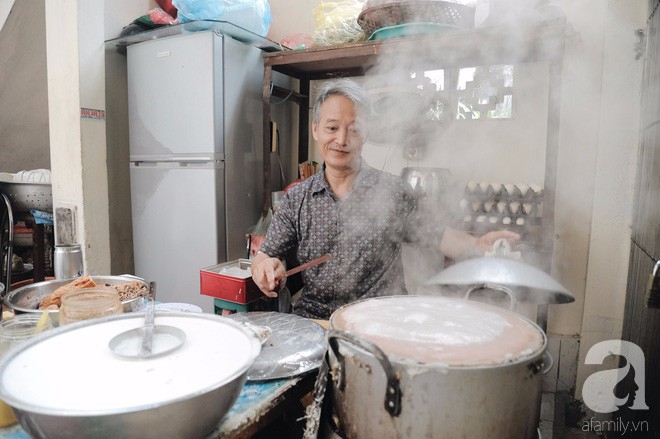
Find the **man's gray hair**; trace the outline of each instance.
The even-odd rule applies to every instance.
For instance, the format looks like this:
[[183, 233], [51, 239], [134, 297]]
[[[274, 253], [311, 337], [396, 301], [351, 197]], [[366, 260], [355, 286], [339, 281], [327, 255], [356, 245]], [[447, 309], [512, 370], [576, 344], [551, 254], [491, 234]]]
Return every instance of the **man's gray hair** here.
[[357, 113], [367, 117], [370, 111], [370, 101], [369, 96], [365, 89], [352, 80], [346, 78], [327, 81], [319, 89], [313, 108], [312, 119], [317, 125], [320, 121], [320, 108], [327, 98], [331, 96], [337, 95], [345, 97], [355, 105]]

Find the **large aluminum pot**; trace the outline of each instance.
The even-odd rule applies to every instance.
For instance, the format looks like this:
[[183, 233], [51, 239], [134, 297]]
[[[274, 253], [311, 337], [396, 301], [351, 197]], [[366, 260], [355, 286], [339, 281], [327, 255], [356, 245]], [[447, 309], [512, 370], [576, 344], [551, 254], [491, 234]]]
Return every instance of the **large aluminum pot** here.
[[260, 352], [261, 344], [253, 332], [239, 323], [210, 314], [155, 312], [155, 324], [176, 326], [187, 334], [184, 345], [171, 353], [149, 358], [126, 358], [114, 355], [107, 344], [116, 334], [143, 326], [143, 313], [120, 314], [63, 326], [43, 333], [19, 345], [0, 361], [0, 398], [13, 408], [17, 418], [30, 437], [54, 439], [87, 438], [203, 438], [215, 429], [237, 398], [245, 381], [247, 371]]
[[[43, 298], [54, 291], [58, 288], [73, 281], [73, 279], [55, 279], [26, 285], [11, 291], [4, 297], [4, 304], [8, 307], [12, 308], [16, 313], [42, 313], [43, 310], [38, 309], [39, 304]], [[148, 284], [143, 279], [128, 275], [120, 276], [89, 276], [98, 285], [115, 285], [138, 281], [148, 288]], [[145, 301], [144, 297], [137, 297], [122, 302], [124, 312], [138, 311], [142, 309]], [[48, 310], [52, 321], [56, 326], [59, 321], [59, 310]]]
[[547, 340], [545, 335], [537, 325], [521, 316], [499, 308], [471, 301], [441, 297], [393, 296], [363, 300], [343, 307], [331, 315], [329, 334], [332, 402], [340, 421], [339, 430], [347, 438], [535, 438], [539, 415], [542, 371]]

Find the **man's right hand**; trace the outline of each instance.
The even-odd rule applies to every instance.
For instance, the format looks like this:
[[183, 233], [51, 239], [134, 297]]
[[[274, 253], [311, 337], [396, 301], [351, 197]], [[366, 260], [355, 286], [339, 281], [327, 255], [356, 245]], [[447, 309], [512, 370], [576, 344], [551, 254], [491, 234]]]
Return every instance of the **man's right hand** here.
[[260, 252], [252, 259], [251, 268], [252, 278], [256, 284], [264, 294], [270, 297], [278, 297], [277, 291], [284, 285], [280, 285], [285, 275], [285, 268], [283, 263], [279, 259], [270, 257], [264, 253]]

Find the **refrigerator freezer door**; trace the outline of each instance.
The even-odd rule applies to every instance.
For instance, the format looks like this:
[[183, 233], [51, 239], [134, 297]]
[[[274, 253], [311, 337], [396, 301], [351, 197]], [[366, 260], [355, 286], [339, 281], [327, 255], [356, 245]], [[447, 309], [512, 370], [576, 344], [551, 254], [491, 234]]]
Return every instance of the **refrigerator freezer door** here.
[[131, 181], [135, 274], [149, 281], [156, 281], [158, 286], [158, 301], [163, 302], [183, 302], [198, 305], [206, 312], [213, 312], [213, 302], [211, 298], [200, 295], [199, 270], [212, 262], [225, 260], [224, 167], [223, 162], [196, 163], [143, 162], [131, 163], [130, 172]]
[[223, 128], [222, 119], [222, 87], [217, 85], [217, 75], [221, 75], [222, 57], [217, 55], [216, 47], [223, 38], [209, 31], [181, 35], [134, 44], [128, 47], [127, 57], [130, 145], [130, 155], [135, 156], [155, 155], [160, 157], [175, 154], [223, 153], [222, 133]]

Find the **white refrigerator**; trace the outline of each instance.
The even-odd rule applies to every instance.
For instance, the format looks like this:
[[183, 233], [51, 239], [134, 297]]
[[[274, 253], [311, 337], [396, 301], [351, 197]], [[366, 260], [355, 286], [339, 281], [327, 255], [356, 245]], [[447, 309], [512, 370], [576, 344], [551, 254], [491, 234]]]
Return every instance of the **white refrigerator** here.
[[207, 312], [213, 312], [213, 297], [199, 295], [199, 270], [204, 267], [246, 256], [245, 234], [259, 219], [262, 202], [262, 87], [263, 63], [260, 49], [212, 31], [200, 31], [135, 44], [128, 47], [127, 60], [129, 107], [131, 196], [135, 274], [157, 284], [157, 301], [193, 303]]

